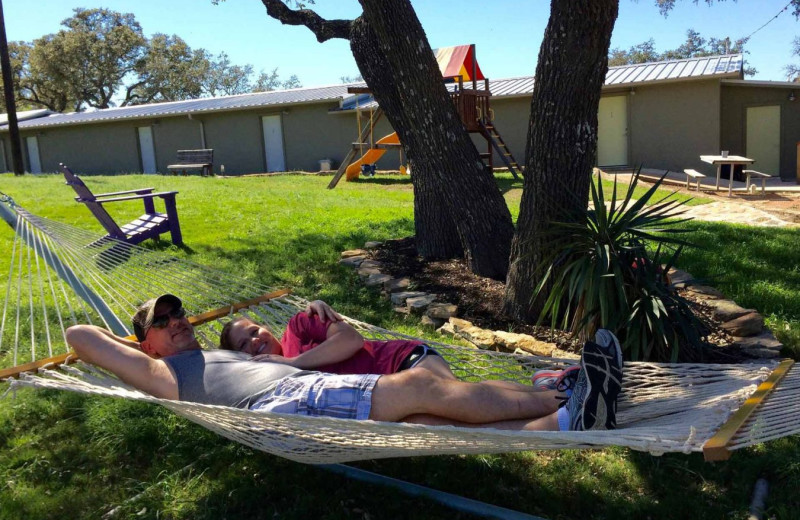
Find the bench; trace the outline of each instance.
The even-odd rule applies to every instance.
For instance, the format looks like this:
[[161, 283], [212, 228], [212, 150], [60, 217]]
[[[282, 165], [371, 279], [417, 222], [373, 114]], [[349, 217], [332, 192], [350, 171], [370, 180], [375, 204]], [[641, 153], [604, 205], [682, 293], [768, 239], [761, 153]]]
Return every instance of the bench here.
[[186, 175], [186, 170], [191, 170], [198, 169], [202, 170], [202, 175], [212, 175], [213, 153], [213, 149], [201, 149], [197, 150], [177, 150], [177, 162], [167, 166], [168, 170], [173, 171], [179, 171]]
[[686, 184], [687, 190], [690, 186], [690, 181], [696, 181], [696, 187], [697, 191], [700, 191], [700, 187], [701, 179], [706, 177], [705, 175], [693, 169], [684, 169], [684, 172], [687, 176]]
[[766, 192], [765, 191], [766, 185], [766, 180], [771, 177], [771, 175], [760, 172], [753, 170], [742, 170], [746, 177], [746, 191], [750, 191], [751, 178], [760, 179], [762, 182], [762, 193]]

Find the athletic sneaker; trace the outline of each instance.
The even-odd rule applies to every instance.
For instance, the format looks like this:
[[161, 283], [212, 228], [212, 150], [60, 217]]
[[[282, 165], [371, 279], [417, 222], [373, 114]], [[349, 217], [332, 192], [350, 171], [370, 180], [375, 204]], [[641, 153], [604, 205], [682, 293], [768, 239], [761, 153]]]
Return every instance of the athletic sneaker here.
[[581, 369], [571, 396], [565, 403], [570, 416], [569, 430], [615, 429], [616, 425], [616, 413], [617, 399], [621, 389], [623, 363], [621, 350], [618, 340], [610, 331], [600, 329], [595, 337], [596, 342], [587, 342], [584, 346], [580, 364]]
[[566, 394], [568, 398], [571, 395], [580, 371], [580, 365], [576, 365], [563, 370], [540, 370], [535, 373], [532, 378], [532, 387], [545, 390], [555, 390]]

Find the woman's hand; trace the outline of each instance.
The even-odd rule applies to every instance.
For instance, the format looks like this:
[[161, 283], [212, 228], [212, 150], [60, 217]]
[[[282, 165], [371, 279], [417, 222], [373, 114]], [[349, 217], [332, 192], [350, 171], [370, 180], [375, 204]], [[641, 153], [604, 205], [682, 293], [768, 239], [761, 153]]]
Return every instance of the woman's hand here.
[[325, 302], [321, 300], [316, 300], [309, 303], [305, 310], [305, 311], [309, 316], [318, 315], [323, 322], [334, 322], [343, 321], [343, 317], [335, 311]]
[[287, 358], [283, 356], [274, 354], [261, 354], [252, 357], [250, 360], [260, 362], [270, 362], [274, 363], [285, 364], [293, 366], [293, 358]]

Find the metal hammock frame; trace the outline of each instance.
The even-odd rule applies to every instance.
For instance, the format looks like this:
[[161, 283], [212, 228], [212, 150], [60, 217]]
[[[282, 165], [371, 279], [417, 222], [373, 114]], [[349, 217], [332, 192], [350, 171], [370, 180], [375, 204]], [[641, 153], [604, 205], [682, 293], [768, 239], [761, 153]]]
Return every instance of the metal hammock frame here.
[[[737, 365], [628, 363], [617, 415], [618, 430], [577, 432], [522, 432], [284, 415], [155, 398], [126, 385], [111, 374], [70, 357], [63, 330], [74, 323], [100, 324], [122, 337], [131, 334], [126, 321], [140, 302], [160, 292], [179, 293], [196, 326], [197, 336], [204, 348], [216, 348], [220, 328], [237, 313], [266, 323], [277, 336], [282, 333], [290, 317], [308, 303], [302, 298], [139, 246], [133, 246], [30, 214], [7, 197], [0, 199], [0, 215], [16, 230], [0, 327], [0, 368], [0, 378], [19, 386], [57, 389], [157, 403], [231, 440], [299, 462], [316, 464], [419, 455], [497, 453], [529, 450], [599, 448], [618, 445], [652, 453], [704, 451], [708, 460], [725, 460], [731, 451], [800, 432], [800, 375], [791, 362]], [[486, 351], [425, 340], [439, 350], [461, 380], [498, 379], [527, 382], [536, 369], [561, 367], [575, 361]], [[373, 339], [411, 338], [402, 334], [347, 318], [365, 337]]]

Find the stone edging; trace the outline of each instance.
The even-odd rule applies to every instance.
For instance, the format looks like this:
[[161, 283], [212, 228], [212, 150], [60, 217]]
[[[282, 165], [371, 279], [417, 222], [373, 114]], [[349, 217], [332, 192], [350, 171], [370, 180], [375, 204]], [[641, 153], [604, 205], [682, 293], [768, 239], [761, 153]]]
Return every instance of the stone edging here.
[[[530, 335], [482, 329], [465, 320], [458, 318], [458, 307], [451, 303], [438, 301], [438, 295], [413, 290], [409, 277], [396, 278], [381, 272], [382, 263], [366, 258], [370, 251], [383, 243], [372, 241], [366, 242], [363, 249], [343, 251], [339, 263], [356, 269], [361, 280], [368, 287], [380, 288], [384, 296], [392, 302], [394, 310], [399, 313], [420, 315], [422, 324], [436, 328], [441, 334], [450, 335], [464, 339], [479, 348], [551, 357], [577, 359], [579, 355], [557, 348], [556, 344], [539, 340]], [[674, 288], [686, 290], [695, 298], [713, 309], [714, 317], [722, 323], [722, 329], [734, 336], [734, 344], [748, 354], [760, 358], [778, 358], [783, 346], [764, 325], [764, 319], [756, 310], [742, 308], [731, 300], [725, 299], [721, 292], [712, 287], [703, 285], [690, 274], [673, 268], [669, 272], [670, 280]]]
[[714, 317], [722, 323], [721, 328], [735, 338], [733, 345], [740, 348], [747, 354], [760, 358], [775, 358], [780, 357], [780, 351], [783, 346], [765, 326], [763, 317], [754, 309], [746, 309], [738, 305], [734, 301], [725, 298], [723, 294], [717, 289], [703, 284], [687, 272], [672, 268], [668, 275], [673, 286], [677, 289], [683, 289], [707, 306], [712, 308]]
[[395, 313], [420, 315], [422, 324], [436, 328], [439, 333], [463, 339], [478, 348], [541, 356], [571, 359], [578, 359], [579, 355], [557, 348], [556, 344], [539, 340], [530, 335], [482, 329], [465, 320], [458, 318], [458, 306], [451, 303], [438, 301], [438, 295], [414, 290], [408, 277], [396, 278], [381, 272], [381, 263], [367, 258], [369, 250], [378, 246], [382, 242], [366, 242], [363, 249], [348, 250], [341, 253], [340, 264], [355, 268], [361, 280], [366, 286], [380, 288], [384, 296], [392, 302]]

